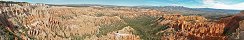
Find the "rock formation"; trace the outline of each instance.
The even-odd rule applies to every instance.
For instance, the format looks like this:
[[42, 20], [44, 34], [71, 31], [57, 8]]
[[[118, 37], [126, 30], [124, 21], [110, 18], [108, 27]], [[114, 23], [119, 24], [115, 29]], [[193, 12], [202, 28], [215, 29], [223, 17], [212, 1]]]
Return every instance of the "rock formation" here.
[[[214, 21], [208, 20], [206, 18], [199, 16], [190, 16], [174, 15], [163, 15], [161, 18], [161, 20], [164, 20], [158, 23], [160, 23], [164, 25], [167, 25], [164, 23], [167, 23], [168, 26], [174, 29], [176, 30], [174, 31], [179, 31], [175, 33], [177, 34], [175, 35], [182, 36], [188, 39], [199, 40], [221, 40], [228, 39], [229, 36], [227, 35], [230, 35], [238, 30], [239, 26], [239, 22], [242, 20], [244, 20], [244, 15], [241, 13], [230, 17], [224, 18], [218, 21]], [[164, 22], [166, 21], [167, 21], [167, 20], [171, 22]]]
[[[165, 13], [155, 10], [144, 9], [128, 8], [124, 7], [120, 8], [113, 8], [93, 7], [67, 7], [51, 6], [43, 4], [32, 4], [24, 2], [9, 2], [1, 1], [0, 11], [0, 26], [3, 27], [4, 30], [0, 30], [1, 31], [3, 35], [0, 35], [0, 39], [3, 40], [21, 39], [24, 40], [34, 39], [39, 40], [69, 40], [78, 39], [76, 40], [83, 39], [87, 39], [91, 38], [90, 40], [94, 40], [93, 38], [102, 39], [108, 37], [103, 37], [101, 38], [97, 35], [106, 36], [105, 34], [109, 34], [124, 28], [124, 25], [128, 25], [127, 24], [124, 20], [124, 18], [128, 18], [132, 19], [137, 17], [146, 15], [155, 16], [155, 17], [159, 14]], [[138, 40], [141, 38], [140, 37], [131, 33], [130, 32], [129, 36], [123, 36], [122, 39], [129, 40]], [[127, 26], [126, 28], [122, 30], [125, 30], [134, 29], [132, 28], [127, 29]], [[114, 36], [107, 36], [109, 37], [113, 37]]]
[[[168, 14], [164, 12], [158, 10], [148, 9], [144, 9], [125, 7], [116, 7], [112, 8], [108, 7], [69, 7], [51, 6], [43, 4], [32, 4], [24, 2], [5, 2], [0, 1], [0, 40], [115, 40], [119, 39], [124, 40], [143, 40], [145, 39], [141, 39], [146, 35], [149, 37], [154, 38], [158, 38], [154, 37], [154, 33], [149, 33], [155, 29], [155, 30], [159, 29], [160, 31], [155, 31], [157, 36], [157, 34], [160, 38], [162, 35], [162, 40], [166, 39], [167, 40], [192, 40], [190, 39], [197, 40], [208, 40], [206, 39], [215, 40], [222, 40], [230, 38], [228, 37], [229, 33], [233, 33], [239, 28], [239, 24], [241, 27], [240, 30], [243, 30], [242, 26], [243, 26], [243, 22], [240, 22], [241, 24], [238, 22], [244, 19], [243, 12], [240, 14], [225, 18], [222, 19], [217, 21], [210, 20], [204, 17], [195, 15], [188, 16], [184, 16], [179, 14]], [[156, 21], [156, 28], [155, 26], [147, 25], [145, 26], [146, 23], [151, 24], [151, 21]], [[166, 28], [169, 27], [168, 29], [162, 30], [160, 29], [163, 25], [164, 28], [166, 24]], [[153, 19], [158, 17], [160, 16], [161, 17], [155, 20]], [[145, 33], [145, 35], [143, 34], [139, 34], [141, 33]], [[152, 25], [154, 25], [153, 22]]]

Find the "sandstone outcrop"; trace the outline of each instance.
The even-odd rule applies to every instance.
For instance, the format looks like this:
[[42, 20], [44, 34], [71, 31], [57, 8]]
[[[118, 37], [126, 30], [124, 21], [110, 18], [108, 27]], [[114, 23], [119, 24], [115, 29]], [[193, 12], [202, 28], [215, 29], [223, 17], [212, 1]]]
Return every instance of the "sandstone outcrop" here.
[[[21, 3], [17, 2], [0, 2], [1, 3], [0, 10], [0, 26], [3, 27], [4, 30], [0, 30], [1, 31], [3, 35], [0, 35], [0, 39], [3, 40], [19, 39], [26, 40], [32, 39], [39, 40], [69, 40], [78, 39], [76, 40], [83, 39], [87, 39], [92, 38], [90, 40], [100, 39], [103, 40], [107, 40], [103, 38], [114, 37], [114, 31], [117, 31], [121, 29], [121, 28], [125, 28], [122, 30], [129, 30], [134, 28], [128, 28], [123, 26], [128, 24], [124, 21], [124, 18], [128, 18], [133, 19], [137, 17], [146, 15], [155, 16], [155, 17], [159, 15], [165, 13], [157, 10], [142, 9], [130, 8], [123, 7], [119, 8], [113, 8], [93, 7], [67, 7], [51, 6], [43, 4], [34, 4], [22, 2]], [[141, 38], [140, 37], [131, 33], [128, 34], [130, 35], [121, 37], [120, 39], [131, 40], [138, 40]], [[97, 37], [97, 35], [102, 35], [101, 39], [100, 37]], [[119, 31], [119, 33], [125, 33], [121, 31], [122, 32]], [[104, 34], [108, 34], [109, 35], [104, 35]], [[10, 32], [10, 34], [7, 33]], [[126, 32], [125, 32], [126, 34], [128, 33]], [[102, 36], [107, 36], [105, 37]]]
[[[238, 35], [238, 30], [240, 24], [240, 29], [243, 30], [243, 25], [244, 22], [238, 22], [244, 19], [243, 12], [240, 14], [225, 18], [216, 21], [210, 20], [204, 17], [195, 15], [188, 16], [184, 16], [179, 14], [168, 14], [164, 12], [158, 10], [148, 9], [144, 9], [125, 7], [91, 7], [67, 7], [51, 6], [43, 4], [34, 4], [23, 2], [0, 2], [0, 40], [34, 40], [119, 40], [117, 39], [124, 40], [145, 40], [141, 38], [145, 37], [145, 35], [151, 38], [156, 38], [158, 37], [154, 37], [153, 29], [157, 30], [158, 29], [161, 31], [155, 31], [157, 35], [154, 35], [160, 37], [162, 36], [161, 40], [216, 40], [221, 40], [228, 39], [231, 37], [227, 35], [234, 33]], [[155, 27], [147, 24], [151, 24], [151, 21], [156, 21], [155, 25], [160, 27]], [[159, 29], [163, 26], [164, 28], [165, 26], [170, 28], [163, 30]], [[161, 17], [155, 20], [154, 19], [154, 18], [158, 18], [156, 17]], [[144, 33], [146, 34], [141, 34]]]
[[[172, 28], [176, 31], [177, 31], [173, 37], [179, 36], [180, 37], [187, 38], [185, 39], [201, 40], [221, 40], [228, 39], [229, 36], [227, 35], [232, 35], [230, 34], [234, 33], [238, 35], [238, 31], [236, 30], [240, 30], [238, 28], [240, 27], [239, 22], [242, 20], [244, 20], [244, 15], [241, 13], [230, 17], [224, 18], [218, 21], [214, 21], [208, 20], [206, 18], [199, 16], [190, 16], [174, 15], [164, 15], [160, 18], [158, 19], [161, 19], [159, 23], [159, 24], [163, 25], [167, 25], [171, 28]], [[164, 22], [168, 20], [170, 22]], [[173, 33], [172, 35], [174, 35]], [[169, 34], [168, 36], [170, 36]]]

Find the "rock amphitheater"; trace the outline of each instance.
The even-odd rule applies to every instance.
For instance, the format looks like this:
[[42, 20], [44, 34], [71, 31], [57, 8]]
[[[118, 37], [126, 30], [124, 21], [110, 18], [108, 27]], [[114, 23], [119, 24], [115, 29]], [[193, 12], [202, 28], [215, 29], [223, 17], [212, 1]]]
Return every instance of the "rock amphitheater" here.
[[[147, 28], [138, 27], [140, 28], [138, 28], [133, 25], [131, 25], [130, 20], [131, 20], [137, 19], [141, 17], [153, 18], [148, 20], [151, 21], [156, 21], [150, 25], [156, 25], [159, 27], [169, 27], [166, 29], [155, 32], [157, 33], [147, 34], [150, 35], [155, 35], [160, 37], [159, 40], [224, 40], [228, 39], [231, 40], [236, 39], [240, 39], [244, 38], [240, 35], [244, 35], [243, 29], [244, 23], [244, 12], [241, 12], [240, 14], [214, 21], [201, 16], [193, 15], [189, 16], [185, 16], [180, 14], [167, 14], [167, 12], [163, 12], [158, 10], [148, 9], [128, 8], [130, 7], [117, 8], [95, 7], [67, 7], [51, 6], [43, 4], [32, 4], [24, 2], [7, 2], [1, 1], [0, 4], [0, 30], [0, 40], [141, 40], [145, 40], [144, 35], [139, 34], [144, 31], [140, 31]], [[144, 22], [139, 20], [138, 20], [140, 22]], [[163, 35], [158, 35], [158, 34], [162, 34]], [[143, 25], [145, 24], [141, 24], [139, 25]], [[154, 29], [154, 27], [151, 28]], [[149, 29], [152, 27], [148, 28]], [[146, 34], [147, 30], [145, 33]]]
[[[174, 37], [182, 37], [180, 38], [169, 38], [167, 39], [179, 40], [183, 38], [184, 39], [202, 40], [224, 40], [229, 38], [230, 37], [226, 35], [232, 35], [232, 34], [236, 36], [233, 38], [239, 38], [239, 36], [237, 36], [241, 33], [238, 33], [240, 29], [239, 28], [243, 27], [241, 26], [240, 25], [241, 21], [244, 20], [244, 16], [243, 13], [241, 13], [230, 17], [224, 18], [217, 21], [211, 21], [206, 19], [206, 18], [199, 16], [184, 16], [175, 14], [165, 15], [158, 19], [160, 25], [168, 25], [171, 29], [172, 31], [174, 28], [174, 31], [178, 31], [179, 32], [174, 32], [178, 35], [173, 34], [163, 37], [163, 38], [174, 35]], [[162, 32], [165, 32], [165, 30], [162, 30]], [[241, 25], [243, 25], [242, 23]], [[169, 22], [166, 22], [167, 21]]]

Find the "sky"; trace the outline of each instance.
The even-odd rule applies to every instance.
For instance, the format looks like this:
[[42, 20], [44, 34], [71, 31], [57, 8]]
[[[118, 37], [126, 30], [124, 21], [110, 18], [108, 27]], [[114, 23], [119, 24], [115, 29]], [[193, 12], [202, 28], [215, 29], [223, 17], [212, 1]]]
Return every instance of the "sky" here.
[[54, 4], [96, 4], [111, 5], [127, 6], [183, 6], [193, 8], [208, 8], [223, 9], [229, 9], [240, 10], [244, 10], [244, 0], [4, 0], [7, 1], [19, 1], [23, 2], [38, 3]]

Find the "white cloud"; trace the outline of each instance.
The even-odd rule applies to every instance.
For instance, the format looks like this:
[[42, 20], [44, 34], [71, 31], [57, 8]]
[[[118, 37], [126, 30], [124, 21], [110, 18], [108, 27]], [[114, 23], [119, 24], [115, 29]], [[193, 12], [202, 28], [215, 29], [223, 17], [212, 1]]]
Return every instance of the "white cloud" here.
[[230, 4], [231, 5], [225, 4], [219, 4], [221, 3], [211, 4], [213, 5], [208, 7], [212, 8], [221, 9], [233, 9], [240, 10], [244, 10], [244, 1], [243, 3], [233, 4], [232, 5]]
[[169, 6], [182, 6], [184, 5], [176, 4], [172, 4]]
[[206, 4], [210, 4], [215, 3], [215, 0], [203, 0], [203, 3]]
[[235, 4], [226, 4], [222, 2], [219, 2], [215, 0], [203, 0], [204, 5], [202, 7], [214, 8], [219, 9], [231, 9], [240, 10], [244, 10], [244, 2]]

